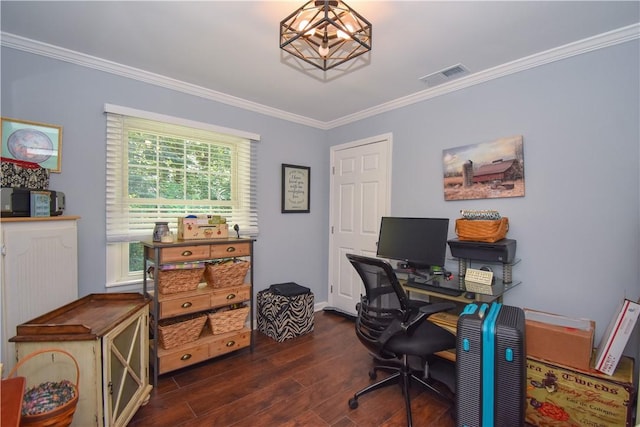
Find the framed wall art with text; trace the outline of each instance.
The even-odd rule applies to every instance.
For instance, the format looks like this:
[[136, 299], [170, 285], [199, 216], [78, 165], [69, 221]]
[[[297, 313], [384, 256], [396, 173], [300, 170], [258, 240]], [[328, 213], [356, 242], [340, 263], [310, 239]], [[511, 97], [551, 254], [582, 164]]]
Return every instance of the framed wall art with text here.
[[310, 213], [310, 167], [287, 164], [282, 164], [282, 186], [281, 213]]

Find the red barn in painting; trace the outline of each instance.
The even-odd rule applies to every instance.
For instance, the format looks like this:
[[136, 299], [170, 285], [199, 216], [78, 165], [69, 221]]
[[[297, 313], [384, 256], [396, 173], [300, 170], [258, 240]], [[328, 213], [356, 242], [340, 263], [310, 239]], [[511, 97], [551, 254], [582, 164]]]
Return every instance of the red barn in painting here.
[[474, 171], [473, 182], [478, 183], [497, 181], [511, 181], [522, 177], [520, 163], [515, 159], [504, 161], [501, 159], [488, 164], [483, 165]]

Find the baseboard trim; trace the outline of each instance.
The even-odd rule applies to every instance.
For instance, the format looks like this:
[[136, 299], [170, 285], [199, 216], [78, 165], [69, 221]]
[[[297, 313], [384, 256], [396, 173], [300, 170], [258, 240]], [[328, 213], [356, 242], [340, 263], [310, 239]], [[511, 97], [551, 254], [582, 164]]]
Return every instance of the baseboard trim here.
[[338, 315], [346, 318], [351, 320], [355, 320], [356, 316], [341, 309], [335, 307], [327, 306], [323, 308], [323, 311], [329, 313]]

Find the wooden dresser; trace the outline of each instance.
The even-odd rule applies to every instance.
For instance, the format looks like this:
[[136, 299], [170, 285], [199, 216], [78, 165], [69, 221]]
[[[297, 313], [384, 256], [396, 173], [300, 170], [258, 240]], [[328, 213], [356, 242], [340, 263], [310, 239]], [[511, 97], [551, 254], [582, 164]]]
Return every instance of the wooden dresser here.
[[173, 243], [143, 242], [144, 248], [145, 272], [150, 265], [157, 269], [167, 265], [229, 259], [242, 260], [250, 263], [248, 273], [243, 283], [233, 286], [221, 288], [214, 288], [203, 284], [194, 290], [167, 294], [158, 292], [158, 275], [154, 274], [153, 281], [145, 277], [143, 292], [153, 300], [151, 311], [152, 318], [160, 321], [192, 314], [205, 313], [213, 309], [220, 309], [233, 304], [243, 303], [250, 306], [248, 321], [243, 328], [220, 334], [212, 334], [207, 324], [203, 329], [201, 336], [196, 340], [167, 350], [158, 343], [158, 322], [152, 320], [150, 347], [151, 362], [154, 368], [153, 384], [157, 386], [157, 376], [162, 374], [213, 358], [233, 351], [252, 346], [253, 292], [253, 239], [245, 238], [224, 238], [226, 239], [182, 240]]

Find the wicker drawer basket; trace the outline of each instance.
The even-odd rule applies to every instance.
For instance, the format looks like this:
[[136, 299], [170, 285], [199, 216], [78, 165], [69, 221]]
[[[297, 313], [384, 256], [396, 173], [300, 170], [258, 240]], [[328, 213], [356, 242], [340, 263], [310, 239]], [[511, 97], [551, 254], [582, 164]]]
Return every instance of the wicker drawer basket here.
[[499, 220], [481, 220], [459, 219], [456, 220], [455, 230], [459, 240], [484, 242], [488, 242], [492, 243], [505, 238], [509, 228], [509, 223], [508, 218], [504, 217]]
[[216, 288], [222, 288], [236, 286], [243, 284], [250, 265], [249, 261], [234, 260], [236, 261], [231, 261], [215, 263], [208, 263], [205, 268], [204, 277], [209, 286]]
[[249, 313], [249, 306], [243, 306], [243, 307], [232, 309], [231, 308], [225, 309], [219, 309], [215, 311], [209, 312], [207, 314], [211, 331], [215, 335], [221, 334], [238, 330], [243, 328], [247, 317]]
[[[160, 270], [158, 278], [158, 291], [162, 294], [172, 294], [176, 293], [196, 290], [202, 279], [204, 268], [190, 268], [184, 269]], [[148, 273], [152, 279], [155, 273], [154, 267], [149, 267]]]
[[165, 349], [169, 349], [177, 347], [190, 342], [196, 341], [200, 336], [208, 317], [203, 313], [192, 314], [192, 315], [160, 320], [158, 324], [158, 340], [160, 345]]

